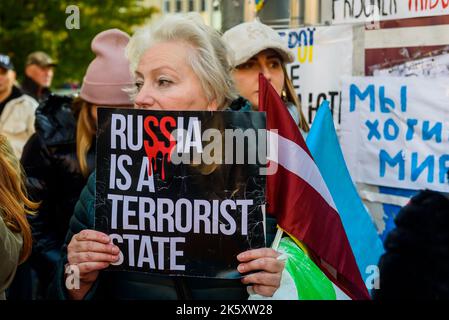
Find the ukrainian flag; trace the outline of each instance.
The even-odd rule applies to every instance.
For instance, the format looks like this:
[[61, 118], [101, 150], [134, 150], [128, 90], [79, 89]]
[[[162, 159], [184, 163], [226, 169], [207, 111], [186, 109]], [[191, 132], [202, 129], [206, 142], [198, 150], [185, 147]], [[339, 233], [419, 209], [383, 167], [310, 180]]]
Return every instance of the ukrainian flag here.
[[365, 283], [369, 279], [372, 272], [368, 272], [373, 267], [377, 266], [380, 257], [384, 252], [382, 242], [378, 235], [374, 224], [368, 212], [362, 202], [353, 183], [345, 162], [338, 140], [331, 114], [328, 101], [324, 101], [319, 108], [316, 115], [310, 131], [307, 137], [306, 143], [332, 196], [338, 211], [361, 274]]
[[263, 0], [255, 0], [256, 8], [256, 12], [258, 12], [263, 8], [265, 1]]

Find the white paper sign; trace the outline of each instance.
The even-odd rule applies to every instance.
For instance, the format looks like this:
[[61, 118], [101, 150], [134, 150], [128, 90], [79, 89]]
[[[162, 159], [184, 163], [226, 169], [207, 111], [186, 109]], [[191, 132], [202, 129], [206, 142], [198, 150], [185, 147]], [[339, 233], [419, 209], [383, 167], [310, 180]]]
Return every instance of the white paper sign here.
[[294, 85], [296, 92], [300, 98], [303, 112], [308, 122], [312, 123], [314, 117], [319, 106], [324, 100], [328, 100], [334, 116], [334, 121], [338, 126], [341, 99], [340, 76], [345, 75], [351, 76], [352, 72], [353, 34], [351, 26], [326, 26], [324, 27], [309, 27], [294, 29], [280, 30], [279, 33], [295, 56], [295, 61], [287, 66], [287, 71]]
[[380, 21], [421, 17], [449, 15], [449, 0], [382, 0], [378, 1], [368, 0], [332, 0], [332, 24], [351, 23], [375, 23]]
[[342, 120], [340, 132], [340, 140], [345, 159], [352, 177], [355, 182], [417, 190], [426, 188], [449, 193], [448, 173], [449, 169], [449, 82], [444, 78], [434, 79], [395, 77], [346, 77], [343, 81], [342, 110]]

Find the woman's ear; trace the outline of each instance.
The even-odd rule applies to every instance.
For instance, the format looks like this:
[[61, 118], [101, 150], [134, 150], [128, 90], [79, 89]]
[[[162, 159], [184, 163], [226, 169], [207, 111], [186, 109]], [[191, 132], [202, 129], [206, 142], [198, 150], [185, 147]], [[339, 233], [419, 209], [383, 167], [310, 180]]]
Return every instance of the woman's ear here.
[[210, 111], [217, 111], [218, 109], [218, 104], [216, 99], [215, 99], [210, 102], [209, 103], [207, 107], [207, 110]]

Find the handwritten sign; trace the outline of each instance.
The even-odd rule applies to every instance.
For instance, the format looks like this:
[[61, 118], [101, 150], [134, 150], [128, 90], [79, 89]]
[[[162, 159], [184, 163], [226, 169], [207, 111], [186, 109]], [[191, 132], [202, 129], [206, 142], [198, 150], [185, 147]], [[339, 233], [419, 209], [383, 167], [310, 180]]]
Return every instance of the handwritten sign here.
[[353, 38], [352, 26], [332, 26], [330, 27], [312, 27], [293, 29], [280, 30], [279, 33], [295, 56], [295, 61], [287, 66], [287, 71], [300, 100], [303, 110], [308, 122], [312, 123], [316, 112], [318, 108], [324, 100], [328, 100], [334, 117], [334, 121], [337, 127], [340, 121], [341, 96], [340, 81], [340, 76], [352, 74]]
[[350, 77], [343, 80], [343, 90], [341, 134], [340, 139], [344, 155], [352, 177], [355, 181], [377, 185], [417, 190], [426, 188], [449, 193], [448, 173], [449, 169], [449, 114], [448, 109], [449, 87], [448, 83], [439, 79], [410, 78], [400, 77]]

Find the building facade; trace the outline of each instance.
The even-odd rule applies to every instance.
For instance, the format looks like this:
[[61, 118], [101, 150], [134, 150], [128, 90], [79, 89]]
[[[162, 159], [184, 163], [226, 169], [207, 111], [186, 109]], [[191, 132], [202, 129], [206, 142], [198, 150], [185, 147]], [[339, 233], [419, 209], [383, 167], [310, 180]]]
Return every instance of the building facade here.
[[214, 28], [223, 32], [236, 25], [242, 22], [254, 20], [257, 16], [263, 22], [275, 28], [297, 27], [304, 25], [314, 25], [324, 23], [330, 18], [331, 14], [332, 0], [266, 0], [263, 9], [256, 13], [255, 0], [140, 0], [144, 6], [153, 6], [159, 9], [159, 14], [153, 15], [156, 17], [164, 14], [171, 13], [189, 12], [194, 11], [200, 13], [206, 23]]
[[[332, 4], [332, 0], [265, 0], [263, 8], [258, 12], [256, 12], [255, 0], [221, 0], [222, 14], [222, 30], [225, 31], [235, 25], [244, 21], [251, 21], [258, 17], [264, 23], [274, 28], [292, 28], [304, 25], [314, 25], [324, 23], [323, 17], [328, 17]], [[242, 14], [239, 22], [238, 20], [240, 11]]]
[[159, 9], [159, 14], [153, 15], [156, 17], [166, 14], [170, 13], [193, 12], [198, 12], [203, 18], [206, 23], [211, 26], [218, 30], [221, 30], [221, 23], [222, 19], [219, 0], [142, 0], [142, 4], [149, 7], [153, 6]]

